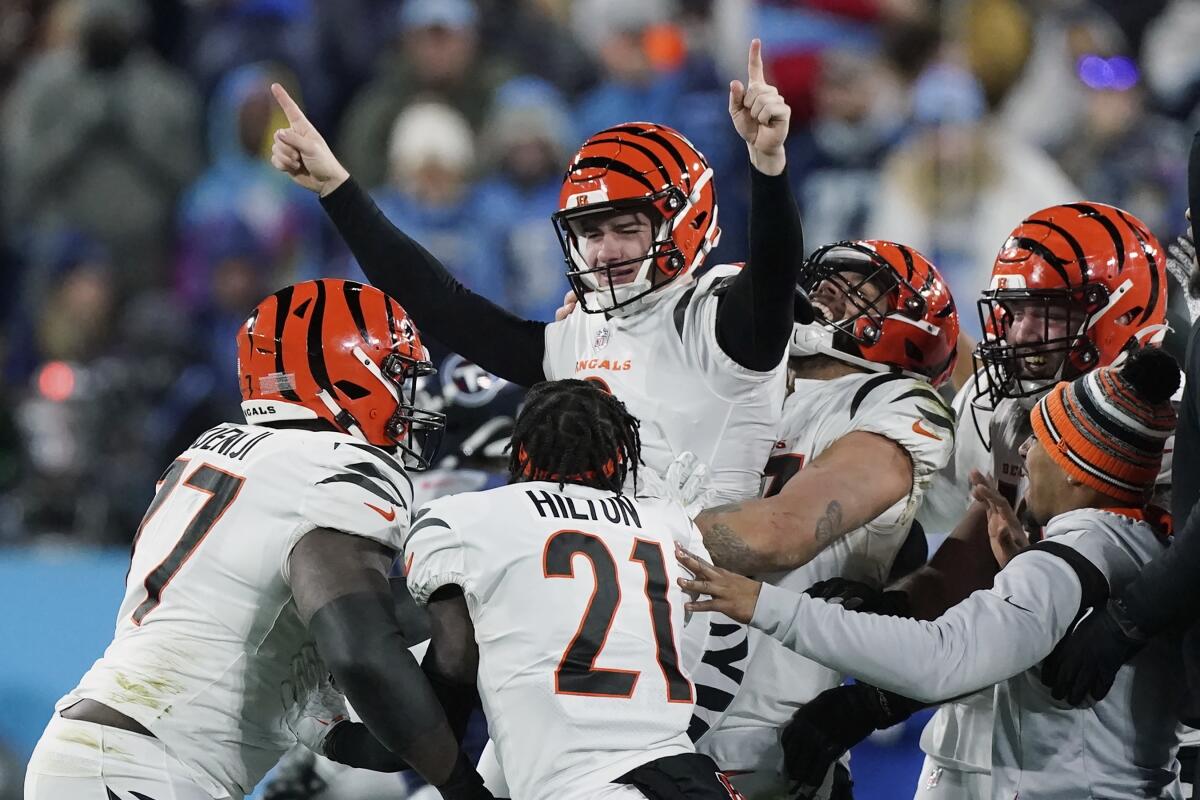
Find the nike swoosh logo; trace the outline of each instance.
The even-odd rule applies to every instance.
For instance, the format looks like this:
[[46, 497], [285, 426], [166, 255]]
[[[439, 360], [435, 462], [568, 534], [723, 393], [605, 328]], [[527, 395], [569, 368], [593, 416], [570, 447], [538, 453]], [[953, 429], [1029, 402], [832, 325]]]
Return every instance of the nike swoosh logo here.
[[915, 420], [912, 426], [912, 429], [915, 433], [929, 437], [940, 441], [942, 437], [924, 427], [921, 420]]
[[396, 517], [396, 511], [395, 507], [392, 507], [386, 512], [382, 509], [370, 503], [364, 502], [365, 505], [375, 511], [387, 521], [390, 522], [394, 521]]
[[1019, 609], [1028, 613], [1032, 613], [1030, 609], [1024, 607], [1012, 601], [1012, 595], [1008, 595], [1002, 600], [1005, 602]]

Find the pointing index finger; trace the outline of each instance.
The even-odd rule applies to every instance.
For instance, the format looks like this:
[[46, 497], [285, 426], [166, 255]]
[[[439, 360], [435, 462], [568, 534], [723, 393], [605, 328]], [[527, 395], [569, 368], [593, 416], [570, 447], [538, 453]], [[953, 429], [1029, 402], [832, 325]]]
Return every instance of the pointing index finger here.
[[748, 60], [748, 74], [749, 82], [765, 82], [763, 65], [761, 40], [756, 38], [751, 41]]
[[273, 83], [270, 90], [283, 111], [290, 125], [294, 128], [301, 128], [309, 125], [307, 118], [299, 107], [284, 88], [278, 83]]

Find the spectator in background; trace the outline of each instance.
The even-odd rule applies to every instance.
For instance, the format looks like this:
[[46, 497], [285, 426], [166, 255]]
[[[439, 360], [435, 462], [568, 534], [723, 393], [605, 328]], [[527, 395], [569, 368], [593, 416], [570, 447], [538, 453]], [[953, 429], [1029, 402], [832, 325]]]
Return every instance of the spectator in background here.
[[[490, 244], [474, 187], [470, 180], [475, 164], [475, 140], [466, 119], [453, 108], [442, 103], [422, 102], [408, 107], [395, 121], [387, 150], [389, 161], [389, 180], [372, 193], [379, 208], [390, 221], [422, 243], [467, 288], [497, 302], [504, 302], [508, 288], [508, 278], [490, 250]], [[367, 282], [356, 264], [345, 276], [353, 280]]]
[[561, 91], [575, 97], [595, 84], [597, 71], [592, 55], [579, 36], [569, 25], [572, 0], [480, 0], [482, 16], [480, 35], [490, 53], [500, 56], [521, 74], [536, 76], [552, 83]]
[[279, 283], [279, 276], [269, 269], [272, 260], [261, 237], [242, 220], [234, 216], [223, 222], [212, 226], [207, 237], [198, 242], [197, 255], [204, 266], [203, 294], [195, 307], [194, 338], [199, 345], [198, 351], [217, 376], [217, 389], [232, 402], [228, 412], [233, 414], [240, 410], [235, 401], [241, 396], [235, 369], [231, 369], [237, 358], [236, 332], [262, 297], [286, 284]]
[[261, 294], [317, 275], [321, 270], [321, 237], [323, 214], [311, 194], [304, 192], [274, 170], [268, 162], [271, 136], [281, 123], [269, 90], [271, 82], [280, 78], [278, 68], [268, 64], [252, 64], [237, 69], [225, 76], [212, 97], [207, 114], [210, 166], [185, 194], [178, 208], [178, 242], [176, 256], [176, 285], [186, 305], [204, 315], [212, 298], [212, 280], [224, 244], [235, 237], [252, 236], [262, 289], [240, 313], [244, 319]]
[[874, 234], [866, 228], [877, 196], [882, 162], [900, 137], [904, 123], [902, 104], [904, 91], [878, 61], [848, 51], [827, 50], [822, 54], [819, 78], [815, 87], [814, 116], [807, 126], [796, 132], [790, 142], [789, 169], [810, 241], [822, 243], [867, 238]]
[[[310, 0], [189, 0], [190, 11], [183, 39], [190, 44], [185, 58], [188, 70], [196, 78], [204, 99], [208, 101], [226, 74], [244, 65], [262, 62], [275, 62], [286, 66], [304, 92], [307, 102], [319, 119], [331, 119], [331, 108], [335, 104], [337, 88], [332, 74], [322, 61], [319, 45], [319, 24], [325, 21], [319, 10], [325, 6], [336, 8], [339, 13], [347, 15], [359, 10], [344, 3], [315, 3]], [[369, 51], [369, 44], [363, 43], [363, 51]]]
[[[944, 62], [929, 69], [918, 79], [913, 91], [914, 135], [884, 163], [878, 202], [869, 228], [874, 236], [901, 238], [928, 256], [937, 265], [957, 297], [974, 297], [986, 288], [990, 267], [1007, 231], [1033, 208], [1078, 201], [1081, 194], [1046, 153], [1001, 132], [986, 115], [982, 86], [967, 70]], [[981, 336], [977, 317], [966, 313], [963, 318], [964, 327], [975, 340]]]
[[1085, 88], [1083, 113], [1079, 124], [1071, 126], [1072, 135], [1052, 151], [1065, 171], [1087, 197], [1125, 208], [1142, 219], [1159, 238], [1168, 239], [1179, 233], [1186, 202], [1186, 155], [1189, 141], [1182, 125], [1155, 112], [1148, 104], [1137, 67], [1129, 57], [1088, 54], [1079, 61], [1076, 77]]
[[596, 51], [601, 68], [601, 79], [596, 87], [579, 98], [573, 115], [577, 138], [584, 138], [599, 130], [627, 121], [650, 120], [674, 126], [680, 125], [675, 118], [676, 100], [684, 88], [683, 74], [678, 70], [663, 70], [653, 61], [648, 46], [648, 32], [669, 19], [674, 9], [670, 0], [581, 0], [573, 6], [574, 26], [585, 44]]
[[484, 130], [483, 151], [493, 171], [478, 186], [479, 223], [488, 227], [491, 243], [487, 247], [507, 281], [504, 306], [524, 318], [550, 320], [568, 288], [561, 248], [548, 219], [558, 207], [563, 172], [573, 140], [566, 102], [550, 84], [535, 78], [516, 78], [500, 87]]
[[4, 148], [11, 175], [7, 185], [14, 230], [36, 237], [59, 229], [78, 228], [110, 247], [122, 287], [164, 282], [162, 265], [169, 248], [170, 218], [177, 194], [199, 169], [198, 107], [191, 86], [145, 47], [143, 38], [144, 8], [139, 0], [89, 0], [83, 11], [78, 38], [69, 48], [47, 54], [18, 79], [5, 106]]
[[389, 142], [394, 122], [401, 111], [417, 100], [434, 100], [445, 103], [463, 115], [478, 130], [489, 107], [493, 90], [502, 80], [506, 70], [499, 64], [480, 56], [477, 34], [478, 12], [472, 0], [405, 0], [397, 17], [400, 36], [382, 64], [377, 78], [363, 89], [350, 104], [342, 121], [338, 151], [347, 166], [365, 186], [382, 184], [387, 179]]

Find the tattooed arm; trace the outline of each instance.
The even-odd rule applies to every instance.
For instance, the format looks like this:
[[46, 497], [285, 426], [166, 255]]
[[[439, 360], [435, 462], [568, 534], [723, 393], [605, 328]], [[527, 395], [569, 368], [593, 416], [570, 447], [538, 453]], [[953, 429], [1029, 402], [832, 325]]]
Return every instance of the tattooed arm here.
[[842, 437], [791, 478], [778, 495], [706, 509], [695, 519], [716, 565], [744, 574], [754, 574], [795, 568], [805, 564], [839, 537], [866, 524], [905, 496], [912, 490], [913, 468], [909, 455], [898, 443], [877, 434], [857, 431]]

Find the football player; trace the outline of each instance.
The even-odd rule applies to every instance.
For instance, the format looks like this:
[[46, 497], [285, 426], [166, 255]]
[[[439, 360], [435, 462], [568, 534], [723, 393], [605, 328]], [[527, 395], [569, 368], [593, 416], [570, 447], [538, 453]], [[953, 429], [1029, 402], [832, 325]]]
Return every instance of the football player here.
[[[767, 467], [766, 498], [704, 511], [697, 519], [716, 562], [800, 592], [821, 580], [844, 577], [882, 588], [934, 474], [948, 462], [954, 445], [953, 416], [936, 390], [955, 367], [958, 316], [947, 285], [927, 259], [907, 246], [886, 241], [854, 241], [830, 245], [815, 251], [805, 264], [802, 287], [812, 299], [816, 321], [795, 326], [790, 347], [791, 392], [785, 404], [780, 440]], [[697, 712], [698, 746], [726, 770], [741, 773], [734, 784], [750, 796], [768, 796], [787, 788], [780, 771], [779, 731], [798, 707], [843, 680], [843, 675], [792, 653], [759, 632], [740, 629], [712, 639], [728, 654], [748, 649], [751, 657], [744, 678], [712, 656], [696, 680], [708, 688]], [[770, 553], [769, 559], [755, 558], [757, 548]]]
[[[133, 542], [131, 565], [112, 643], [74, 689], [61, 699], [28, 765], [25, 800], [111, 800], [115, 797], [197, 800], [244, 797], [296, 740], [331, 758], [358, 767], [394, 771], [410, 765], [447, 797], [490, 798], [471, 764], [460, 751], [435, 692], [414, 660], [396, 615], [386, 574], [410, 526], [411, 484], [404, 462], [418, 467], [428, 459], [420, 440], [443, 425], [440, 417], [415, 406], [416, 378], [432, 369], [416, 328], [400, 305], [375, 288], [336, 279], [290, 285], [261, 302], [238, 333], [238, 363], [246, 424], [226, 424], [207, 431], [167, 467]], [[347, 721], [345, 699], [350, 698], [366, 724]]]
[[[959, 390], [953, 404], [957, 422], [956, 446], [951, 462], [936, 476], [919, 515], [928, 530], [954, 530], [928, 563], [887, 592], [887, 610], [931, 621], [976, 590], [990, 588], [997, 569], [989, 544], [984, 504], [971, 502], [972, 471], [989, 476], [1001, 495], [1022, 514], [1026, 477], [1019, 447], [1030, 436], [1029, 409], [1056, 381], [1071, 379], [1100, 366], [1119, 364], [1133, 347], [1160, 344], [1165, 333], [1165, 259], [1157, 240], [1134, 215], [1099, 202], [1054, 206], [1032, 214], [1012, 231], [994, 263], [990, 287], [978, 302], [985, 338], [976, 349], [979, 365], [975, 378]], [[962, 701], [944, 704], [922, 733], [921, 745], [927, 755], [916, 798], [989, 798], [994, 694], [989, 688]], [[875, 729], [903, 720], [914, 707], [895, 696], [881, 707], [877, 695], [842, 686], [816, 704], [824, 719], [798, 714], [793, 742], [796, 761], [810, 760], [816, 752], [842, 752]], [[870, 587], [844, 585], [827, 590], [851, 592], [868, 609], [873, 608]], [[1169, 456], [1164, 459], [1164, 474], [1169, 476]]]
[[731, 82], [729, 110], [735, 127], [747, 143], [752, 169], [752, 206], [749, 262], [743, 269], [719, 264], [697, 279], [696, 274], [720, 234], [712, 172], [703, 156], [680, 133], [662, 125], [640, 122], [615, 126], [589, 137], [568, 166], [554, 223], [564, 249], [568, 277], [581, 302], [567, 318], [550, 324], [516, 318], [458, 284], [435, 258], [386, 220], [281, 86], [273, 88], [291, 126], [276, 133], [271, 162], [301, 185], [319, 193], [325, 209], [373, 283], [398, 296], [430, 336], [494, 374], [526, 387], [546, 379], [591, 379], [617, 395], [643, 423], [644, 457], [649, 468], [661, 475], [675, 456], [690, 450], [711, 467], [714, 492], [723, 500], [752, 496], [759, 491], [762, 468], [774, 444], [785, 388], [785, 359], [802, 245], [798, 214], [784, 170], [790, 109], [764, 77], [760, 43], [755, 39], [749, 53], [749, 83]]
[[490, 732], [512, 796], [529, 800], [614, 797], [727, 800], [733, 796], [710, 758], [697, 754], [687, 733], [695, 691], [687, 668], [700, 654], [685, 651], [683, 593], [674, 582], [683, 574], [673, 556], [678, 546], [703, 547], [698, 532], [680, 503], [632, 497], [622, 489], [640, 461], [639, 425], [621, 402], [589, 381], [563, 380], [533, 386], [517, 420], [511, 443], [510, 484], [493, 490], [440, 497], [420, 509], [404, 542], [409, 588], [417, 602], [428, 607], [432, 628], [429, 657], [441, 675], [468, 691], [478, 683]]
[[[994, 685], [994, 720], [990, 759], [990, 798], [1179, 797], [1177, 711], [1182, 688], [1178, 647], [1161, 640], [1119, 671], [1117, 690], [1093, 705], [1076, 709], [1052, 698], [1036, 669], [1077, 622], [1136, 577], [1144, 565], [1166, 549], [1170, 527], [1147, 504], [1160, 470], [1165, 446], [1177, 419], [1170, 398], [1180, 383], [1177, 362], [1159, 347], [1134, 351], [1120, 366], [1097, 369], [1045, 392], [1029, 414], [1032, 432], [1021, 448], [1028, 470], [1026, 500], [1031, 517], [1044, 526], [1044, 539], [1016, 555], [998, 575], [992, 588], [975, 592], [932, 622], [847, 610], [843, 605], [793, 593], [714, 568], [686, 554], [680, 559], [699, 579], [680, 583], [689, 592], [711, 595], [712, 600], [689, 603], [689, 609], [721, 611], [776, 638], [790, 648], [832, 668], [852, 672], [878, 686], [931, 703]], [[972, 496], [986, 505], [987, 526], [998, 539], [1019, 536], [1022, 525], [1008, 501], [986, 481], [977, 480]], [[962, 785], [953, 793], [941, 788], [941, 796], [958, 798], [979, 796]]]

